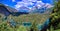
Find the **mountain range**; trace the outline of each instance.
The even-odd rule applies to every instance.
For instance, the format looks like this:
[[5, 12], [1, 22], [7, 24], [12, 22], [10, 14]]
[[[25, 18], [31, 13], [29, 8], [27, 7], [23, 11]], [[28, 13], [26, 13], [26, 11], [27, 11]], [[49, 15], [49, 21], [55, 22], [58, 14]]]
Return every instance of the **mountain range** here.
[[0, 4], [0, 13], [4, 14], [6, 16], [10, 15], [10, 14], [14, 16], [22, 15], [23, 14], [30, 14], [39, 13], [42, 14], [40, 13], [45, 13], [48, 14], [46, 13], [50, 14], [48, 13], [52, 12], [52, 8], [48, 8], [44, 6], [39, 8], [38, 7], [34, 7], [30, 9], [25, 7], [24, 6], [19, 8], [19, 10], [16, 9], [5, 5], [4, 4]]
[[10, 14], [14, 16], [17, 16], [23, 14], [29, 14], [26, 12], [20, 12], [17, 10], [11, 7], [3, 5], [4, 4], [0, 4], [0, 13], [4, 14], [5, 16], [9, 16]]

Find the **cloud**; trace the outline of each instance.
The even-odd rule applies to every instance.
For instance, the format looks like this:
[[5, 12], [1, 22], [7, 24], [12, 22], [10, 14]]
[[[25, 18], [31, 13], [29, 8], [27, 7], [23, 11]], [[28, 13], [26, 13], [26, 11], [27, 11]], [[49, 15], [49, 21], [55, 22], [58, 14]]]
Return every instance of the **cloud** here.
[[21, 1], [28, 2], [36, 2], [38, 0], [23, 0]]
[[12, 2], [15, 2], [15, 0], [12, 0]]
[[37, 4], [43, 5], [46, 4], [41, 1], [37, 1], [36, 5]]
[[22, 7], [24, 2], [17, 2], [16, 6], [15, 4], [15, 9], [19, 10], [20, 7]]
[[27, 0], [31, 2], [36, 2], [38, 0]]
[[[35, 7], [39, 8], [38, 9], [42, 7], [50, 8], [54, 6], [48, 3], [44, 3], [40, 0], [41, 1], [33, 0], [24, 0], [17, 2], [17, 4], [15, 5], [15, 9], [19, 10], [21, 6], [23, 9], [23, 7], [27, 7], [27, 8], [31, 9]], [[36, 3], [35, 4], [35, 2], [36, 2]]]
[[42, 5], [46, 4], [41, 1], [37, 1], [36, 6], [38, 8], [40, 8], [44, 6]]
[[17, 2], [17, 5], [16, 3], [15, 8], [19, 8], [23, 6], [26, 7], [31, 8], [29, 7], [34, 5], [34, 3], [30, 2], [26, 2], [20, 1], [22, 2]]

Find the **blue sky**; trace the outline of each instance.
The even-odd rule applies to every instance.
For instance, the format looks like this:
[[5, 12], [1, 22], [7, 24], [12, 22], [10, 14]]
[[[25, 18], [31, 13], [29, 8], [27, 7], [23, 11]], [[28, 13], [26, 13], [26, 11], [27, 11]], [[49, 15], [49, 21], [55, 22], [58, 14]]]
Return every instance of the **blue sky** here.
[[29, 8], [32, 8], [33, 6], [37, 6], [38, 8], [45, 4], [46, 8], [47, 6], [51, 7], [53, 3], [53, 1], [51, 0], [0, 0], [0, 3], [2, 3], [8, 6], [18, 9], [20, 9], [21, 5], [22, 6]]

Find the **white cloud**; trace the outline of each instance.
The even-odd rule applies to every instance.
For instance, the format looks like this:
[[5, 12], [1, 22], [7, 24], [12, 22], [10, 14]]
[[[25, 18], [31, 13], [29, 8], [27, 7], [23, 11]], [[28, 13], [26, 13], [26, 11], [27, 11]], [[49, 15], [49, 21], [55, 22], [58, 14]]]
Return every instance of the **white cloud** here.
[[42, 6], [46, 4], [41, 1], [37, 1], [36, 6], [38, 9], [42, 7]]
[[15, 8], [19, 8], [23, 6], [30, 8], [27, 6], [31, 6], [35, 3], [30, 2], [26, 2], [20, 1], [22, 2], [17, 2], [17, 5], [16, 3]]
[[27, 0], [31, 2], [36, 2], [38, 0]]
[[37, 1], [37, 4], [45, 5], [44, 4], [42, 1]]
[[41, 5], [37, 5], [38, 10], [40, 7], [41, 9]]
[[24, 2], [36, 2], [38, 0], [21, 0]]
[[15, 9], [20, 10], [18, 9], [24, 5], [23, 3], [25, 2], [17, 2], [16, 6], [15, 4]]
[[[43, 3], [42, 1], [32, 0], [23, 0], [19, 2], [17, 2], [17, 5], [16, 3], [15, 8], [19, 10], [21, 6], [22, 7], [23, 6], [28, 8], [31, 9], [35, 7], [27, 7], [29, 6], [33, 6], [33, 5], [38, 8], [45, 7], [49, 8], [53, 7], [51, 4], [47, 3]], [[31, 2], [36, 2], [35, 6], [34, 3]]]
[[15, 2], [15, 0], [12, 0], [12, 2]]
[[21, 0], [24, 2], [28, 2], [28, 0]]

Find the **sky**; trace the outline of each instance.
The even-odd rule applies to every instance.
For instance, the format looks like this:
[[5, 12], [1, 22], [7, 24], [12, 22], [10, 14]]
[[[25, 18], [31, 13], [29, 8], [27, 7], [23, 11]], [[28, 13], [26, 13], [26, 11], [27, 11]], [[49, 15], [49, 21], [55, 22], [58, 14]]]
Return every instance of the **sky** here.
[[[18, 10], [21, 8], [19, 7], [26, 7], [30, 9], [35, 6], [36, 7], [37, 6], [39, 8], [43, 6], [41, 5], [45, 5], [48, 9], [49, 8], [52, 7], [53, 1], [51, 0], [0, 0], [0, 3], [2, 3], [6, 5], [7, 6], [13, 7], [14, 8]], [[47, 7], [47, 6], [48, 6], [49, 7]]]

